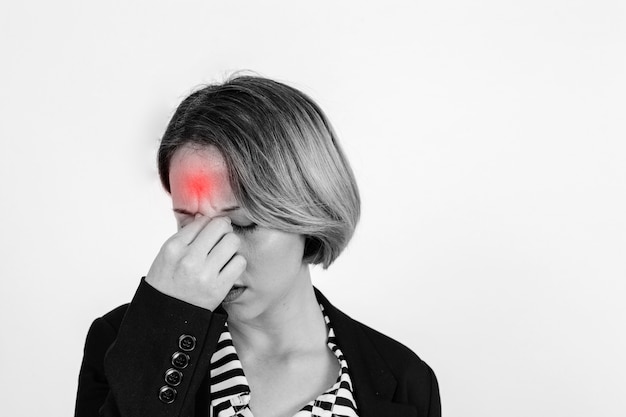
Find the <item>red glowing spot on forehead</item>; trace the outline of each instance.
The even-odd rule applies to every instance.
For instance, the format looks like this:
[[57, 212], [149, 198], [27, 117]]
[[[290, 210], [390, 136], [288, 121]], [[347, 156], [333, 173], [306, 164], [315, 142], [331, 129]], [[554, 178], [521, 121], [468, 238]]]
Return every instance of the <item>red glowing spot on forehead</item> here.
[[211, 177], [204, 172], [199, 172], [197, 173], [191, 173], [186, 176], [184, 180], [185, 196], [189, 198], [207, 196], [211, 191], [214, 185]]

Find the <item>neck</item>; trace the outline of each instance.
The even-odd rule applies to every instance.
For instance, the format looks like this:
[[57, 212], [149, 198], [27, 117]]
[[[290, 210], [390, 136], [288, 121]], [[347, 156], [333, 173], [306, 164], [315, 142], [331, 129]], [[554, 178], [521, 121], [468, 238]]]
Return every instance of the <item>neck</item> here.
[[282, 296], [270, 309], [251, 319], [241, 320], [234, 316], [229, 318], [228, 325], [236, 348], [241, 357], [250, 352], [257, 358], [264, 357], [268, 358], [282, 357], [311, 351], [326, 347], [327, 335], [326, 325], [312, 286], [308, 269], [307, 267], [302, 280], [298, 279], [300, 285], [294, 286], [290, 292]]

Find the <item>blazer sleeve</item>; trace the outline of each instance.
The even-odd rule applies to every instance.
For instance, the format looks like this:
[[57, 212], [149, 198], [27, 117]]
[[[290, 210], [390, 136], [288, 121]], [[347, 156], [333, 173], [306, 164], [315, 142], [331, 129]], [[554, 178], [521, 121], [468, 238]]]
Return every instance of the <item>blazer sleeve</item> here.
[[[75, 417], [136, 417], [149, 415], [155, 417], [194, 416], [207, 404], [196, 402], [196, 395], [207, 388], [210, 360], [226, 320], [226, 314], [210, 311], [163, 294], [148, 284], [143, 277], [138, 289], [127, 309], [117, 331], [114, 324], [107, 320], [107, 316], [95, 320], [88, 332], [83, 361], [80, 373]], [[180, 372], [180, 381], [165, 381], [165, 374], [172, 369]], [[184, 360], [174, 361], [174, 355]]]

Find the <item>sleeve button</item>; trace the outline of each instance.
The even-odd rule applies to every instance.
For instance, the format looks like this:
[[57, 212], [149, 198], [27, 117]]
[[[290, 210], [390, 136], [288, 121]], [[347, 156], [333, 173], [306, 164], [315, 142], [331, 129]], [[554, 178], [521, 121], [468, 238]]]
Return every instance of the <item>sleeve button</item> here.
[[179, 341], [179, 346], [181, 350], [186, 351], [191, 351], [195, 348], [196, 344], [196, 338], [190, 335], [185, 335], [185, 334], [180, 336]]
[[175, 352], [172, 356], [171, 362], [173, 366], [179, 369], [183, 369], [187, 367], [189, 363], [190, 359], [190, 358], [187, 354], [180, 352]]
[[178, 386], [180, 383], [182, 379], [183, 374], [179, 371], [175, 369], [171, 368], [166, 371], [165, 376], [165, 382], [171, 386]]
[[169, 386], [164, 386], [160, 388], [159, 393], [159, 399], [163, 402], [167, 404], [170, 404], [174, 402], [177, 393], [175, 389]]

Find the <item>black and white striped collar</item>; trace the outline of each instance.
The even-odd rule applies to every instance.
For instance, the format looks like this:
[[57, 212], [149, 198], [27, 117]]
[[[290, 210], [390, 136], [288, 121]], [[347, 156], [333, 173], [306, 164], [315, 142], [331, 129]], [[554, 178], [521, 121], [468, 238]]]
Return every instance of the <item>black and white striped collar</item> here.
[[[237, 355], [227, 324], [225, 324], [216, 349], [211, 359], [210, 376], [210, 383], [211, 401], [209, 415], [213, 417], [253, 417], [253, 413], [249, 406], [251, 395], [250, 389], [241, 364]], [[328, 331], [327, 345], [335, 355], [340, 365], [339, 375], [335, 384], [314, 400], [305, 405], [294, 417], [358, 417], [354, 394], [354, 389], [350, 375], [347, 361], [337, 343], [334, 330], [322, 303], [319, 304], [324, 316]]]

